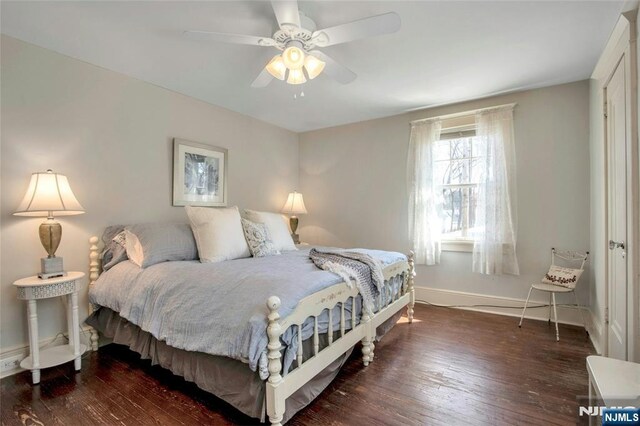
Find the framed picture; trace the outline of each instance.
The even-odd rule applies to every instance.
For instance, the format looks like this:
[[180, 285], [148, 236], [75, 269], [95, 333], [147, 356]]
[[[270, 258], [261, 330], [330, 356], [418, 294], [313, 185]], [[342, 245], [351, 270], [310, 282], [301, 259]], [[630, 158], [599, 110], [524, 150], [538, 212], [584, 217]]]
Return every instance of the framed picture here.
[[180, 206], [192, 205], [197, 206], [227, 206], [227, 178], [228, 150], [226, 149], [188, 141], [175, 138], [174, 143], [173, 188], [173, 206]]

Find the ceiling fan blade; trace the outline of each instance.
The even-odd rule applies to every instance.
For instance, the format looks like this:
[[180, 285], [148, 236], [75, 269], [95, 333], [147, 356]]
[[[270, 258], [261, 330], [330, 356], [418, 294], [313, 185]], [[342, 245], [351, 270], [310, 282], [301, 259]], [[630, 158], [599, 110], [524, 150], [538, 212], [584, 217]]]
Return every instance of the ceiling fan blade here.
[[387, 13], [362, 19], [348, 23], [320, 30], [314, 32], [312, 38], [317, 46], [324, 47], [352, 41], [369, 37], [397, 32], [400, 28], [401, 24], [400, 16], [394, 12]]
[[184, 35], [190, 39], [208, 41], [213, 41], [237, 44], [241, 44], [259, 46], [273, 46], [276, 44], [274, 40], [268, 37], [263, 37], [247, 35], [226, 33], [222, 33], [206, 31], [192, 30], [194, 31], [184, 31]]
[[326, 63], [323, 72], [328, 76], [342, 84], [347, 84], [351, 82], [357, 78], [357, 75], [352, 71], [339, 63], [332, 58], [320, 51], [314, 50], [309, 53]]
[[272, 81], [274, 77], [268, 72], [266, 68], [263, 68], [262, 70], [255, 80], [251, 83], [251, 87], [256, 88], [260, 88], [265, 87]]
[[301, 27], [297, 0], [272, 0], [271, 3], [280, 28], [284, 30], [291, 27], [299, 28]]

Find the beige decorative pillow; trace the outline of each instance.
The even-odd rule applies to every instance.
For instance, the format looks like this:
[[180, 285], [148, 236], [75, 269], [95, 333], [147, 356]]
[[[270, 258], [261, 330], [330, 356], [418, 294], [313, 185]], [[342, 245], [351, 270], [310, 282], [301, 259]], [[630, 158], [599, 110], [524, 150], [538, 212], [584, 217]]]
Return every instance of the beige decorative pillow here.
[[297, 250], [295, 244], [292, 239], [288, 223], [288, 217], [278, 213], [262, 212], [245, 209], [244, 211], [246, 219], [247, 219], [253, 222], [265, 224], [276, 250], [284, 251]]
[[251, 254], [255, 257], [262, 257], [282, 254], [275, 247], [269, 235], [266, 225], [262, 223], [256, 223], [243, 218], [242, 219], [242, 224], [246, 240], [248, 244]]
[[244, 236], [240, 214], [237, 207], [221, 208], [198, 207], [186, 206], [186, 210], [197, 245], [200, 261], [206, 263], [250, 257], [250, 251]]
[[576, 285], [580, 277], [584, 270], [563, 267], [552, 265], [547, 273], [542, 280], [543, 283], [551, 284], [573, 289]]

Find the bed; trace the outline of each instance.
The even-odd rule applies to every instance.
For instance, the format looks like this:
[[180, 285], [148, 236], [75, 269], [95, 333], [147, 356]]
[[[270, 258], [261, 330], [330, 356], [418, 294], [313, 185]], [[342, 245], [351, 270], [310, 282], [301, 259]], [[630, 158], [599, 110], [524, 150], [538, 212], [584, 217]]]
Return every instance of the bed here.
[[[362, 357], [365, 367], [374, 360], [375, 340], [391, 328], [406, 305], [409, 324], [413, 320], [414, 290], [414, 269], [412, 252], [407, 256], [392, 252], [366, 251], [379, 258], [383, 266], [384, 286], [377, 296], [374, 313], [369, 313], [362, 305], [362, 298], [356, 286], [314, 266], [308, 259], [308, 247], [268, 258], [239, 259], [213, 264], [202, 264], [196, 261], [166, 262], [142, 270], [129, 262], [122, 262], [101, 275], [99, 239], [93, 236], [90, 240], [90, 273], [89, 277], [91, 344], [93, 351], [98, 349], [98, 332], [118, 343], [127, 345], [136, 352], [231, 404], [249, 416], [265, 420], [265, 413], [272, 425], [280, 425], [315, 398], [334, 378], [357, 343], [362, 342]], [[190, 319], [189, 315], [197, 312], [198, 320]], [[208, 281], [213, 279], [218, 283], [212, 287]]]

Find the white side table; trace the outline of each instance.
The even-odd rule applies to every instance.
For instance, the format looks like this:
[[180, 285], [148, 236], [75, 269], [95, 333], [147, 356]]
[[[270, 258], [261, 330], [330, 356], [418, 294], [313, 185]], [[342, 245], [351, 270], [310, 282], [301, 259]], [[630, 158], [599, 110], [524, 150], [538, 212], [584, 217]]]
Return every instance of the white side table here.
[[[595, 404], [594, 398], [601, 399], [605, 406], [610, 406], [619, 405], [621, 400], [628, 401], [633, 401], [636, 405], [640, 400], [640, 364], [616, 359], [599, 356], [588, 356], [586, 361], [589, 378], [589, 404]], [[589, 423], [592, 424], [593, 417], [589, 417]]]
[[[28, 322], [30, 349], [30, 355], [19, 364], [22, 368], [31, 370], [33, 383], [37, 385], [40, 381], [40, 369], [59, 365], [74, 360], [75, 371], [79, 371], [81, 367], [81, 356], [86, 349], [85, 345], [80, 344], [79, 337], [78, 302], [78, 281], [86, 275], [81, 272], [68, 272], [66, 276], [49, 279], [41, 279], [36, 276], [20, 279], [12, 284], [17, 287], [17, 298], [28, 301]], [[67, 296], [67, 321], [69, 340], [69, 344], [50, 348], [40, 351], [38, 333], [37, 300], [51, 298], [60, 296]]]

